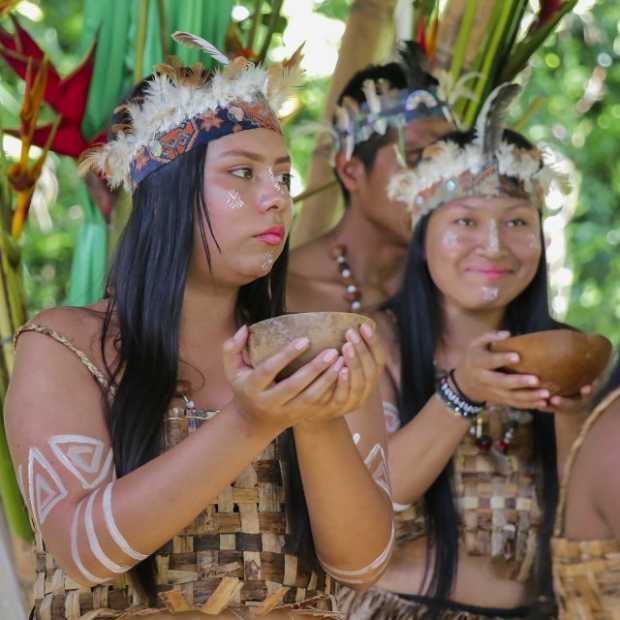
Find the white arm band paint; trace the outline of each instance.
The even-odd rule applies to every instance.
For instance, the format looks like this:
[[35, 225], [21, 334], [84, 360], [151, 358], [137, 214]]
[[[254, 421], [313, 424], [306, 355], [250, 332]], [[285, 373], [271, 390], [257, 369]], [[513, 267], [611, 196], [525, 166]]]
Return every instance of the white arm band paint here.
[[126, 555], [136, 560], [141, 561], [150, 556], [135, 551], [128, 543], [119, 530], [113, 517], [111, 496], [113, 481], [106, 486], [103, 496], [103, 509], [105, 521], [108, 529], [114, 541]]
[[104, 583], [108, 579], [98, 577], [89, 572], [83, 564], [79, 555], [78, 540], [79, 516], [84, 499], [76, 507], [71, 528], [71, 556], [74, 563], [80, 572], [86, 579], [88, 582], [96, 584]]
[[391, 555], [394, 546], [395, 538], [395, 530], [393, 522], [390, 537], [387, 546], [380, 555], [367, 566], [356, 570], [347, 570], [334, 567], [327, 564], [317, 555], [320, 563], [324, 570], [338, 581], [351, 584], [364, 584], [368, 580], [361, 578], [367, 575], [374, 573], [385, 565], [388, 561]]
[[99, 489], [96, 489], [90, 496], [86, 504], [85, 517], [85, 527], [90, 548], [93, 554], [102, 565], [110, 572], [119, 574], [128, 571], [130, 567], [117, 564], [110, 559], [104, 552], [99, 542], [95, 529], [93, 519], [93, 508], [94, 502], [98, 493]]
[[389, 468], [385, 452], [381, 444], [375, 444], [364, 461], [364, 463], [371, 474], [374, 481], [386, 494], [391, 502], [392, 496], [389, 473]]

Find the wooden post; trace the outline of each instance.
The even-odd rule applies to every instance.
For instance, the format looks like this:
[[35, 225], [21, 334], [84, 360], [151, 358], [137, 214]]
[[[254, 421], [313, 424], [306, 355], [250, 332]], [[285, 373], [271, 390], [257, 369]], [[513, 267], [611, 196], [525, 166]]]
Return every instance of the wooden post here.
[[[381, 63], [386, 61], [393, 46], [394, 38], [394, 11], [398, 0], [354, 0], [351, 6], [345, 32], [342, 39], [339, 57], [330, 86], [323, 115], [323, 122], [331, 121], [337, 97], [354, 73], [372, 63]], [[336, 222], [340, 212], [338, 208], [340, 193], [338, 186], [333, 187], [305, 200], [292, 235], [293, 246], [302, 244], [319, 236], [331, 228]], [[307, 189], [311, 189], [327, 183], [333, 178], [332, 168], [326, 158], [315, 154], [311, 161]]]

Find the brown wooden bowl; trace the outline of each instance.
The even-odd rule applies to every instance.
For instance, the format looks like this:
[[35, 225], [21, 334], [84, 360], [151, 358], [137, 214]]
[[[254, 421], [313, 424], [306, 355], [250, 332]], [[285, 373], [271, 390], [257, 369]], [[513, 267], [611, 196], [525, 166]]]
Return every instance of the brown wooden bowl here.
[[323, 350], [333, 348], [340, 350], [346, 341], [345, 334], [349, 328], [358, 328], [365, 322], [375, 329], [375, 322], [368, 317], [353, 313], [337, 312], [311, 312], [288, 314], [258, 322], [249, 327], [250, 334], [248, 348], [250, 363], [255, 367], [267, 358], [273, 355], [295, 339], [302, 337], [308, 337], [310, 341], [309, 347], [280, 373], [278, 380], [290, 375], [310, 361]]
[[541, 387], [548, 389], [552, 395], [575, 396], [583, 386], [590, 384], [605, 370], [611, 356], [612, 346], [608, 339], [600, 335], [589, 335], [576, 331], [565, 329], [559, 329], [532, 333], [509, 338], [505, 340], [492, 343], [491, 350], [498, 352], [514, 352], [519, 354], [520, 361], [507, 367], [507, 371], [535, 375], [540, 379]]

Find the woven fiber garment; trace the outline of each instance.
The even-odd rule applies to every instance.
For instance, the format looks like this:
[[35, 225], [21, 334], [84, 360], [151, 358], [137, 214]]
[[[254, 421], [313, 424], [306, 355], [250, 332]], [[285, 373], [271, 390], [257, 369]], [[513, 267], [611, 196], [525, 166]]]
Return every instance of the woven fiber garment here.
[[[286, 609], [292, 613], [303, 612], [325, 617], [334, 616], [336, 584], [328, 575], [304, 565], [296, 556], [286, 553], [285, 546], [290, 529], [285, 510], [284, 473], [285, 463], [280, 453], [278, 442], [274, 441], [250, 464], [238, 479], [224, 489], [193, 522], [154, 554], [158, 570], [159, 601], [156, 608], [147, 609], [129, 572], [114, 580], [92, 588], [83, 587], [67, 576], [46, 551], [40, 533], [36, 532], [37, 560], [34, 594], [35, 605], [31, 618], [35, 620], [97, 620], [105, 618], [122, 618], [132, 614], [147, 615], [163, 610], [171, 612], [199, 611], [207, 615], [216, 615], [227, 609], [239, 609], [242, 616], [251, 610], [263, 614], [275, 609]], [[176, 445], [211, 418], [215, 412], [174, 408], [168, 411], [165, 426], [164, 445], [167, 450]], [[65, 337], [45, 326], [30, 323], [17, 334], [29, 331], [46, 335], [72, 351], [105, 391], [109, 391], [102, 374], [90, 360]]]
[[[424, 603], [407, 600], [393, 593], [376, 588], [371, 589], [359, 596], [360, 593], [344, 587], [339, 590], [337, 597], [339, 609], [348, 620], [425, 620], [430, 612], [437, 609]], [[464, 608], [460, 610], [456, 604], [453, 608], [443, 608], [435, 619], [440, 620], [499, 620], [506, 617], [515, 618], [525, 618], [526, 615], [495, 616], [486, 613], [482, 615]]]
[[[463, 438], [453, 457], [455, 500], [458, 513], [462, 550], [469, 555], [493, 558], [493, 567], [500, 577], [525, 582], [529, 578], [535, 558], [538, 527], [542, 517], [536, 491], [537, 480], [534, 461], [532, 434], [532, 424], [526, 423], [519, 426], [516, 431], [508, 453], [500, 455], [496, 450], [486, 451], [478, 446], [474, 437], [468, 434]], [[419, 502], [395, 513], [399, 543], [420, 538], [426, 535], [424, 503]], [[501, 437], [503, 428], [510, 416], [509, 411], [491, 411], [480, 414], [488, 417], [491, 435]]]
[[619, 388], [601, 402], [585, 423], [580, 435], [573, 445], [567, 461], [563, 477], [554, 538], [551, 540], [553, 559], [554, 583], [555, 592], [559, 607], [561, 620], [620, 620], [620, 542], [616, 540], [600, 540], [578, 541], [565, 538], [564, 533], [568, 486], [578, 453], [592, 427], [614, 401], [620, 398]]

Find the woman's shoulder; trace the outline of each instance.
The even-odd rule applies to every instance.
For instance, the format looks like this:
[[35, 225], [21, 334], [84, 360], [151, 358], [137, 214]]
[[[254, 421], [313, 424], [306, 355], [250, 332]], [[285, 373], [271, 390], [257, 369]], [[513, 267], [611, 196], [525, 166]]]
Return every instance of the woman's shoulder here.
[[30, 319], [18, 332], [16, 340], [18, 359], [36, 362], [46, 359], [51, 363], [70, 363], [76, 354], [85, 366], [92, 367], [91, 375], [104, 367], [101, 351], [101, 336], [108, 302], [103, 301], [92, 305], [83, 307], [57, 307], [43, 310]]

